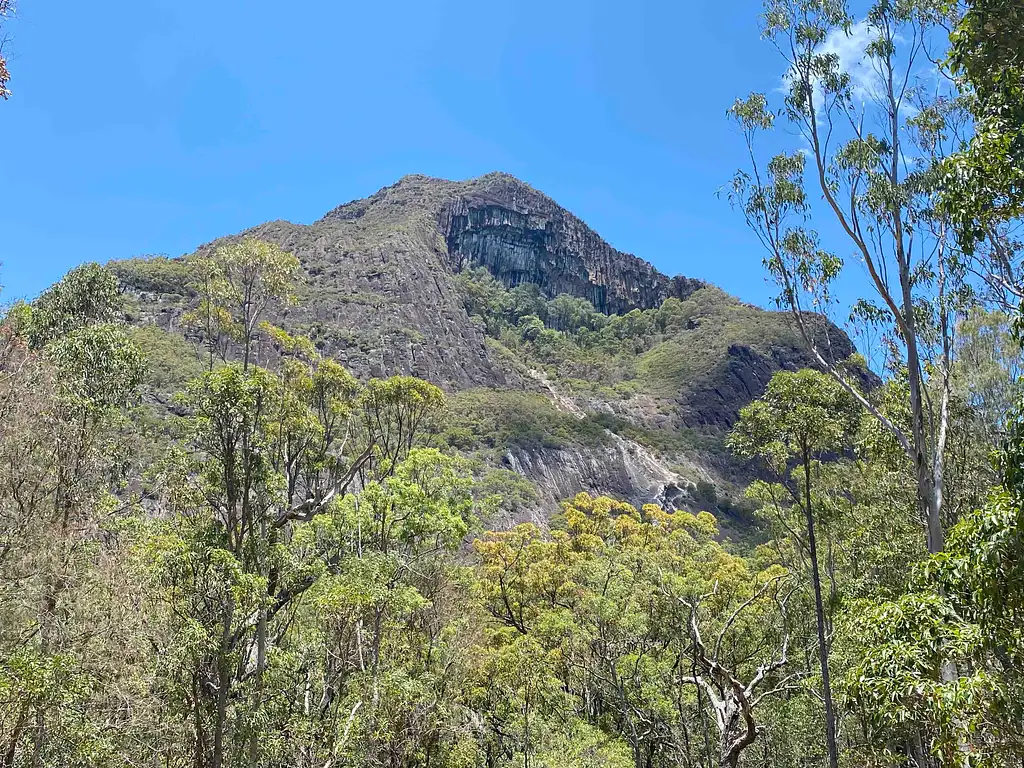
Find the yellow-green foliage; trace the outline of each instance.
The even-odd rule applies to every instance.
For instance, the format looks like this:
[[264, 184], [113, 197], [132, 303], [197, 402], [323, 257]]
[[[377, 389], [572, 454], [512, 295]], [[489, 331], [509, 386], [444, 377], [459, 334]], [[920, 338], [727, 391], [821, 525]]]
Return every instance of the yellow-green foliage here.
[[160, 393], [172, 393], [182, 389], [187, 382], [202, 374], [204, 367], [197, 356], [195, 347], [179, 334], [167, 331], [155, 325], [144, 325], [131, 329], [130, 334], [137, 347], [141, 350], [146, 364], [146, 380], [153, 390]]
[[164, 256], [140, 257], [109, 262], [107, 266], [119, 279], [124, 286], [136, 291], [186, 296], [194, 294], [193, 281], [190, 274], [188, 262], [184, 259], [177, 259]]
[[[652, 765], [671, 765], [670, 756], [692, 749], [681, 741], [671, 748], [648, 734], [677, 732], [686, 726], [693, 693], [678, 672], [691, 663], [692, 638], [687, 630], [694, 600], [701, 599], [708, 610], [693, 619], [704, 623], [708, 637], [719, 631], [737, 665], [736, 674], [746, 678], [778, 643], [782, 615], [772, 596], [755, 586], [786, 578], [785, 570], [774, 564], [759, 572], [753, 563], [728, 553], [714, 540], [718, 532], [714, 518], [707, 513], [667, 512], [654, 505], [634, 506], [603, 496], [580, 494], [563, 504], [564, 528], [547, 533], [529, 523], [508, 531], [490, 532], [476, 542], [480, 599], [493, 621], [484, 627], [483, 670], [487, 683], [475, 692], [474, 703], [490, 710], [502, 736], [516, 745], [516, 751], [537, 752], [539, 765], [636, 765], [636, 754], [650, 754]], [[620, 726], [615, 733], [589, 726], [614, 722], [616, 717], [588, 720], [588, 702], [597, 700], [610, 711], [625, 712], [648, 725], [644, 730]]]

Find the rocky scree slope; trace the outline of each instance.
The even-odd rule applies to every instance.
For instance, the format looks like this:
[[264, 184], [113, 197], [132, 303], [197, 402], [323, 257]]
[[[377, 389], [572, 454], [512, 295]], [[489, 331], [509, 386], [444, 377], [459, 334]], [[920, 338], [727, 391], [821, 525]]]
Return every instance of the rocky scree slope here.
[[[411, 175], [365, 199], [343, 204], [309, 226], [276, 220], [201, 247], [199, 253], [230, 240], [252, 236], [273, 242], [298, 256], [302, 270], [298, 300], [275, 319], [287, 328], [309, 334], [323, 354], [334, 357], [360, 378], [407, 374], [430, 380], [450, 392], [453, 412], [448, 419], [447, 445], [526, 476], [537, 489], [534, 511], [581, 490], [614, 494], [639, 504], [651, 500], [672, 506], [721, 508], [750, 472], [726, 456], [721, 440], [742, 406], [761, 393], [774, 371], [811, 364], [786, 315], [749, 306], [696, 279], [665, 276], [644, 260], [612, 248], [578, 218], [532, 187], [504, 173], [458, 182]], [[647, 320], [673, 299], [673, 326], [611, 348], [545, 357], [500, 337], [488, 338], [484, 319], [470, 315], [458, 281], [461, 271], [483, 267], [506, 289], [533, 284], [546, 300], [565, 294], [586, 299], [602, 314]], [[134, 303], [133, 319], [152, 330], [177, 335], [179, 315], [195, 300], [181, 260], [132, 260], [112, 263]], [[841, 330], [822, 322], [838, 360], [854, 348]], [[174, 346], [149, 334], [148, 343]], [[174, 373], [165, 371], [162, 378], [168, 387]]]

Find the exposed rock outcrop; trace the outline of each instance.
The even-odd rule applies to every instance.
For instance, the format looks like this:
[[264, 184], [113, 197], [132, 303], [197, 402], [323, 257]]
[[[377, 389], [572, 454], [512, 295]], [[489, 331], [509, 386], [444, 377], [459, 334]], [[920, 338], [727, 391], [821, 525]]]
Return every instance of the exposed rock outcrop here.
[[586, 298], [600, 311], [610, 314], [657, 307], [668, 297], [685, 298], [704, 284], [700, 281], [680, 276], [669, 278], [641, 259], [613, 248], [580, 220], [545, 196], [511, 177], [501, 174], [492, 174], [480, 180], [486, 182], [482, 189], [470, 191], [445, 207], [441, 221], [453, 267], [457, 270], [470, 266], [484, 266], [508, 287], [526, 283], [535, 283], [549, 299], [563, 293]]

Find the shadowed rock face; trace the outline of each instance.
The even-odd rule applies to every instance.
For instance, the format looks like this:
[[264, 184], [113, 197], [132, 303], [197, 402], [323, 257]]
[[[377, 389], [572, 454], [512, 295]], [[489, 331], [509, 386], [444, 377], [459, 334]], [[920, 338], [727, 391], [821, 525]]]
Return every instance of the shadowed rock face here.
[[[692, 426], [710, 427], [726, 430], [733, 427], [740, 409], [763, 394], [773, 375], [780, 370], [796, 371], [809, 365], [807, 355], [791, 347], [776, 347], [767, 355], [745, 345], [734, 344], [730, 346], [726, 357], [708, 379], [707, 383], [680, 394], [678, 402], [685, 423]], [[844, 360], [854, 351], [851, 343], [844, 337], [836, 341], [836, 353]]]

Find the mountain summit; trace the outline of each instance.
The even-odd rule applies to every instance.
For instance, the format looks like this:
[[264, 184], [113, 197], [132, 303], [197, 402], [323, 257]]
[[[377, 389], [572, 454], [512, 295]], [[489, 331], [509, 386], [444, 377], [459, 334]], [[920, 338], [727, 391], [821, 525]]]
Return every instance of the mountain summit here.
[[655, 308], [667, 297], [684, 298], [702, 285], [698, 280], [665, 277], [647, 262], [613, 248], [583, 222], [547, 196], [509, 174], [494, 172], [469, 181], [455, 182], [422, 176], [407, 176], [369, 198], [344, 205], [331, 212], [318, 223], [350, 221], [364, 217], [391, 225], [424, 213], [429, 222], [435, 224], [446, 242], [449, 264], [455, 271], [483, 265], [509, 288], [522, 283], [536, 283], [547, 298], [568, 294], [587, 299], [601, 312], [612, 313]]

